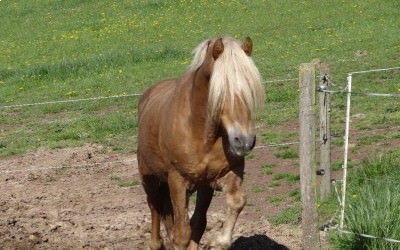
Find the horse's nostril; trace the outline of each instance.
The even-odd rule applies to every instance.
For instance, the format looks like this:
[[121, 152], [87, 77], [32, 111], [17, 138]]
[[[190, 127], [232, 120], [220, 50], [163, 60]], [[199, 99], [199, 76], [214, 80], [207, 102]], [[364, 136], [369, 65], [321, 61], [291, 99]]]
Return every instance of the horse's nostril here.
[[237, 136], [235, 137], [234, 138], [234, 142], [235, 146], [241, 146], [241, 141], [239, 137]]
[[231, 139], [230, 137], [230, 142], [231, 146], [238, 155], [243, 155], [245, 154], [254, 148], [256, 139], [254, 134], [235, 134], [237, 135], [232, 135]]
[[244, 149], [248, 151], [252, 150], [254, 148], [256, 141], [256, 137], [252, 135], [249, 136], [245, 138], [247, 139], [245, 140], [246, 142], [244, 145]]

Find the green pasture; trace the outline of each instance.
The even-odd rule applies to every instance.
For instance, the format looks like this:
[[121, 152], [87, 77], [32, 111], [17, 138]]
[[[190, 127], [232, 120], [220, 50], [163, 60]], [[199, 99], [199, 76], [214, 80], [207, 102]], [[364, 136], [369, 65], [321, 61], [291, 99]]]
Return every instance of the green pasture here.
[[[150, 1], [48, 1], [0, 1], [0, 106], [139, 93], [158, 80], [181, 75], [191, 61], [191, 50], [204, 39], [225, 34], [241, 39], [250, 35], [254, 41], [254, 58], [265, 80], [292, 79], [298, 76], [298, 64], [317, 59], [331, 65], [331, 74], [339, 85], [344, 86], [345, 73], [356, 70], [364, 70], [373, 68], [398, 66], [400, 51], [398, 1], [361, 1]], [[42, 147], [63, 147], [80, 145], [87, 142], [104, 143], [117, 150], [134, 151], [137, 96], [125, 98], [17, 108], [0, 108], [0, 156], [19, 154]], [[295, 79], [282, 82], [266, 84], [267, 97], [265, 111], [260, 121], [272, 127], [297, 119], [298, 88]], [[399, 92], [398, 71], [394, 73], [368, 76], [365, 80], [389, 83], [367, 87], [377, 91], [382, 89]], [[397, 111], [388, 103], [389, 115], [380, 115], [362, 122], [359, 126], [384, 123], [397, 123], [400, 119]], [[338, 114], [336, 128], [342, 130], [342, 114]], [[340, 96], [337, 100], [340, 110], [344, 99]], [[288, 139], [296, 139], [296, 133], [291, 133]], [[367, 105], [376, 106], [371, 100]], [[370, 111], [368, 106], [360, 110]], [[273, 131], [268, 131], [274, 139]]]

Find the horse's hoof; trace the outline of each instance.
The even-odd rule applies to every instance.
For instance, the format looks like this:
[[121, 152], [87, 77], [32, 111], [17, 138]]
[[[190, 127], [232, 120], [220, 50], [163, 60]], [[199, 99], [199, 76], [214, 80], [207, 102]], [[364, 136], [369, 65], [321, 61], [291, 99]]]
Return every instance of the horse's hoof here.
[[228, 241], [220, 236], [219, 235], [216, 239], [211, 242], [208, 249], [213, 250], [227, 250], [231, 246], [231, 242], [229, 241]]
[[165, 249], [162, 242], [161, 241], [157, 242], [155, 242], [149, 241], [148, 244], [148, 250], [161, 250]]

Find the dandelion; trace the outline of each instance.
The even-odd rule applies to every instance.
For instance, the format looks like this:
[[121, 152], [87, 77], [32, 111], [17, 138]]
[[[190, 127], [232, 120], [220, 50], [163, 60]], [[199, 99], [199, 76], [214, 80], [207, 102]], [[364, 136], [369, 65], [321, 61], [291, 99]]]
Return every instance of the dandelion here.
[[77, 92], [75, 91], [70, 91], [64, 94], [66, 95], [64, 96], [71, 97], [77, 96]]

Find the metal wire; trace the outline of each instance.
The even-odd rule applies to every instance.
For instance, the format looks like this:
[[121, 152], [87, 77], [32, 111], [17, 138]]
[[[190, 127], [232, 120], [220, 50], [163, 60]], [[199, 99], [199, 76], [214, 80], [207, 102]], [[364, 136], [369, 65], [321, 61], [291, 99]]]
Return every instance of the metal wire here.
[[[77, 99], [63, 100], [53, 101], [41, 102], [22, 104], [18, 104], [10, 105], [0, 106], [0, 109], [5, 109], [16, 108], [27, 107], [45, 105], [55, 104], [68, 103], [80, 102], [87, 101], [92, 101], [108, 99], [112, 99], [128, 97], [136, 96], [140, 96], [144, 93], [132, 93], [130, 94], [117, 95], [109, 96], [105, 96], [86, 98]], [[269, 83], [282, 82], [289, 81], [298, 80], [298, 78], [293, 78], [289, 79], [285, 79], [273, 80], [264, 81], [263, 83]]]
[[276, 147], [285, 146], [298, 144], [301, 142], [297, 141], [292, 141], [294, 142], [278, 143], [273, 143], [265, 145], [263, 145], [255, 146], [254, 149], [259, 149], [269, 147]]
[[131, 93], [133, 94], [118, 95], [108, 96], [104, 96], [88, 98], [76, 99], [64, 100], [54, 101], [42, 102], [23, 104], [19, 104], [3, 106], [0, 106], [0, 109], [17, 108], [23, 107], [27, 107], [43, 105], [57, 104], [64, 103], [70, 103], [86, 101], [93, 101], [107, 99], [111, 99], [136, 96], [140, 96], [143, 94], [139, 93]]
[[354, 92], [344, 91], [340, 91], [328, 90], [320, 89], [317, 91], [332, 94], [347, 94], [351, 93], [352, 95], [367, 96], [384, 97], [400, 97], [400, 94], [382, 93], [377, 93], [359, 92]]
[[390, 68], [386, 68], [378, 69], [373, 69], [369, 70], [361, 71], [350, 72], [350, 74], [361, 74], [373, 72], [379, 72], [393, 70], [400, 69], [400, 67], [394, 67]]
[[388, 238], [386, 237], [380, 237], [367, 234], [362, 233], [358, 233], [345, 230], [338, 228], [338, 232], [348, 234], [358, 235], [359, 236], [372, 239], [377, 239], [386, 241], [392, 243], [400, 243], [400, 240]]
[[262, 82], [265, 83], [275, 83], [279, 82], [294, 81], [299, 79], [297, 78], [291, 78], [287, 79], [273, 80], [269, 80]]
[[44, 170], [59, 169], [78, 168], [91, 167], [104, 165], [117, 164], [121, 164], [135, 162], [138, 160], [136, 159], [132, 159], [134, 160], [113, 161], [105, 162], [94, 163], [82, 164], [66, 166], [43, 167], [37, 167], [37, 168], [30, 166], [31, 167], [25, 169], [7, 170], [0, 171], [0, 173], [11, 173], [24, 172], [28, 172]]

